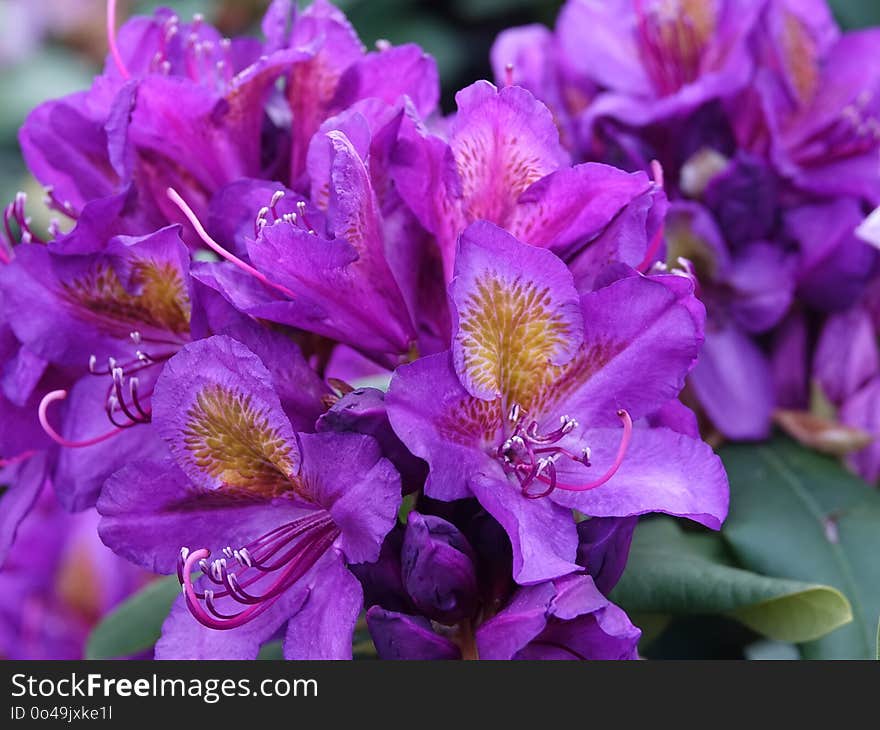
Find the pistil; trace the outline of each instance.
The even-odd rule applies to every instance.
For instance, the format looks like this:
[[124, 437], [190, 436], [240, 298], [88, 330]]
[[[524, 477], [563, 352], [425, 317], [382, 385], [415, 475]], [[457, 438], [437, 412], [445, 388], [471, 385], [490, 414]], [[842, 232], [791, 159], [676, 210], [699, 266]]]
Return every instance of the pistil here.
[[[579, 425], [576, 420], [566, 415], [560, 416], [560, 427], [548, 433], [539, 433], [539, 423], [528, 416], [518, 405], [513, 405], [507, 417], [514, 425], [513, 431], [496, 450], [496, 455], [506, 473], [514, 475], [519, 482], [523, 495], [532, 500], [548, 496], [556, 489], [578, 492], [591, 490], [608, 482], [619, 469], [625, 457], [632, 435], [632, 421], [627, 411], [620, 409], [617, 413], [625, 428], [614, 461], [602, 476], [586, 484], [577, 485], [560, 482], [557, 476], [557, 462], [561, 459], [567, 459], [587, 467], [591, 467], [591, 450], [586, 446], [579, 454], [559, 445], [559, 441], [572, 432]], [[537, 493], [530, 491], [530, 487], [536, 482], [547, 485], [546, 489]]]
[[[227, 547], [222, 551], [224, 556], [208, 562], [211, 552], [204, 548], [192, 552], [186, 547], [182, 548], [178, 560], [178, 576], [189, 608], [195, 618], [206, 627], [220, 630], [236, 628], [255, 618], [272, 606], [279, 597], [305, 575], [326, 552], [339, 535], [339, 530], [326, 512], [320, 511], [281, 526], [238, 548]], [[226, 597], [236, 604], [243, 606], [241, 610], [231, 613], [220, 611], [216, 601]], [[197, 568], [201, 571], [204, 581], [218, 587], [198, 590], [193, 581], [193, 571]]]

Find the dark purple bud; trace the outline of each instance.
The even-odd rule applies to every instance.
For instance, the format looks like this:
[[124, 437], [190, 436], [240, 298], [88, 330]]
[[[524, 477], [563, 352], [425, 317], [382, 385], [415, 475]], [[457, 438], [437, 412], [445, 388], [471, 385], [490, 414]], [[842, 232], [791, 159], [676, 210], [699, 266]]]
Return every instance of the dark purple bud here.
[[399, 523], [385, 538], [377, 562], [355, 564], [348, 566], [361, 583], [364, 593], [364, 605], [368, 607], [376, 605], [395, 611], [412, 612], [413, 607], [404, 587], [401, 572], [401, 549], [403, 541], [404, 529]]
[[638, 516], [620, 518], [593, 518], [580, 523], [578, 529], [580, 542], [577, 557], [578, 564], [586, 568], [598, 589], [606, 596], [614, 588], [625, 568], [635, 527], [638, 521]]
[[776, 178], [766, 164], [754, 157], [742, 153], [737, 155], [723, 171], [711, 179], [704, 192], [703, 199], [707, 206], [712, 209], [729, 243], [734, 246], [763, 239], [772, 233], [779, 207]]
[[385, 455], [400, 472], [404, 495], [415, 491], [423, 485], [427, 472], [427, 463], [411, 454], [394, 432], [387, 417], [383, 391], [373, 388], [358, 388], [342, 397], [325, 413], [317, 420], [316, 431], [354, 432], [369, 435], [376, 439]]
[[452, 660], [461, 658], [460, 650], [451, 640], [435, 634], [429, 621], [424, 618], [393, 612], [374, 606], [367, 611], [366, 618], [372, 639], [380, 659], [387, 660]]
[[473, 615], [477, 598], [477, 583], [472, 548], [458, 529], [441, 518], [412, 512], [409, 517], [401, 554], [403, 580], [405, 588], [419, 611], [429, 618], [445, 624], [452, 624]]

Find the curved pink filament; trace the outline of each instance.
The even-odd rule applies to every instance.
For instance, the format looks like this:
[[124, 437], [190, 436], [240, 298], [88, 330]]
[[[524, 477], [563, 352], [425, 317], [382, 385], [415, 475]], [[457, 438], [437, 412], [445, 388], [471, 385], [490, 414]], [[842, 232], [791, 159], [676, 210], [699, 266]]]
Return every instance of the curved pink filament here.
[[131, 75], [126, 66], [121, 56], [116, 40], [116, 8], [117, 4], [116, 0], [108, 0], [107, 5], [107, 33], [108, 45], [111, 56], [121, 76], [126, 80], [130, 79]]
[[655, 159], [651, 161], [650, 166], [654, 182], [658, 187], [662, 189], [665, 187], [664, 182], [664, 173], [662, 165], [658, 160]]
[[29, 450], [15, 456], [4, 459], [0, 459], [0, 468], [2, 468], [25, 461], [36, 454], [38, 450]]
[[636, 268], [640, 273], [644, 273], [651, 267], [663, 241], [664, 235], [664, 226], [661, 224], [651, 241], [645, 256], [641, 263]]
[[[200, 561], [210, 556], [210, 551], [204, 548], [195, 551], [187, 556], [182, 569], [184, 578], [183, 589], [187, 604], [194, 617], [206, 627], [221, 630], [233, 629], [245, 624], [269, 609], [286, 590], [312, 567], [319, 557], [330, 547], [337, 536], [338, 532], [325, 534], [316, 543], [305, 546], [301, 554], [302, 560], [292, 562], [260, 599], [259, 603], [252, 604], [240, 613], [229, 615], [222, 614], [214, 615], [202, 607], [192, 581], [192, 572], [195, 565]], [[206, 602], [211, 610], [212, 598], [206, 596]]]
[[54, 441], [63, 447], [72, 448], [82, 448], [92, 446], [107, 440], [121, 433], [124, 429], [118, 428], [94, 438], [83, 441], [70, 441], [61, 436], [49, 423], [47, 413], [49, 405], [56, 401], [65, 399], [69, 392], [65, 390], [57, 390], [49, 393], [41, 400], [38, 409], [38, 416], [41, 426], [47, 435]]
[[[631, 417], [626, 410], [620, 410], [616, 413], [623, 423], [624, 432], [620, 442], [616, 456], [614, 461], [605, 474], [594, 481], [583, 485], [572, 485], [558, 482], [554, 483], [556, 488], [568, 491], [579, 492], [588, 491], [603, 485], [611, 479], [616, 473], [622, 464], [631, 441], [633, 426]], [[545, 483], [549, 483], [548, 479], [542, 475], [538, 478]]]
[[[644, 273], [650, 268], [662, 244], [664, 235], [664, 226], [662, 222], [650, 243], [644, 258], [640, 264], [636, 267], [639, 272]], [[657, 159], [651, 161], [650, 166], [654, 182], [660, 189], [664, 189], [664, 174], [662, 166]]]
[[265, 285], [275, 289], [290, 298], [296, 298], [295, 293], [283, 286], [272, 282], [263, 274], [225, 249], [209, 235], [193, 211], [175, 189], [169, 187], [166, 191], [167, 197], [178, 207], [188, 220], [195, 230], [197, 234], [208, 247], [220, 256], [255, 278]]

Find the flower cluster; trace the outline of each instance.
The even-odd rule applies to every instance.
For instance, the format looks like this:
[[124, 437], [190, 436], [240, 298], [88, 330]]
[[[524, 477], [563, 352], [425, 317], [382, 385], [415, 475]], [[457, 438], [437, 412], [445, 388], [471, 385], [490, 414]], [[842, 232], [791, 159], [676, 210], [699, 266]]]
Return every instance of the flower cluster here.
[[[707, 311], [706, 343], [699, 362], [688, 381], [688, 394], [725, 438], [752, 440], [767, 437], [774, 409], [803, 409], [808, 389], [807, 355], [822, 321], [858, 304], [878, 269], [878, 251], [855, 238], [855, 230], [866, 214], [880, 202], [880, 64], [876, 51], [880, 37], [876, 29], [841, 34], [824, 1], [760, 0], [608, 0], [568, 0], [553, 31], [537, 26], [512, 29], [498, 37], [492, 58], [497, 78], [526, 87], [551, 107], [566, 146], [578, 160], [595, 160], [644, 171], [656, 160], [662, 168], [664, 188], [671, 201], [664, 232], [646, 265], [684, 266], [696, 274]], [[815, 424], [783, 413], [780, 421], [798, 433], [816, 432]], [[865, 446], [849, 432], [846, 448]], [[837, 329], [848, 338], [852, 329]]]
[[[765, 438], [774, 418], [806, 442], [843, 456], [868, 479], [880, 479], [880, 316], [876, 217], [859, 226], [880, 201], [880, 30], [840, 33], [822, 0], [568, 0], [553, 31], [537, 26], [507, 30], [492, 49], [497, 85], [481, 80], [457, 92], [453, 114], [442, 115], [436, 64], [416, 45], [364, 47], [342, 13], [324, 0], [298, 11], [289, 0], [273, 0], [259, 38], [225, 38], [200, 17], [185, 21], [169, 9], [116, 26], [114, 1], [108, 3], [110, 55], [90, 89], [35, 108], [19, 134], [25, 158], [60, 220], [44, 232], [32, 224], [23, 194], [7, 205], [0, 243], [0, 484], [0, 578], [15, 603], [1, 604], [0, 651], [11, 656], [38, 654], [26, 646], [34, 626], [54, 653], [67, 656], [95, 617], [153, 573], [176, 575], [182, 587], [155, 647], [156, 658], [255, 658], [266, 643], [281, 639], [286, 658], [351, 658], [354, 632], [366, 627], [379, 657], [405, 659], [624, 659], [637, 657], [640, 631], [608, 596], [624, 570], [638, 516], [659, 511], [716, 530], [727, 516], [728, 484], [721, 462], [699, 432], [740, 440]], [[92, 539], [91, 592], [50, 589], [68, 574], [62, 507]], [[59, 595], [89, 614], [73, 623]], [[95, 536], [127, 563], [96, 549]]]

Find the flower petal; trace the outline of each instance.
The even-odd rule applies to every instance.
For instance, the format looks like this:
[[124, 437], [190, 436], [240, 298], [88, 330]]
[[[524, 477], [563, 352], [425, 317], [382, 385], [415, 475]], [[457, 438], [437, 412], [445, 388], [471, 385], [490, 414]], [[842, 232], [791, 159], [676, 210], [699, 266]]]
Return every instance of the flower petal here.
[[216, 336], [188, 345], [166, 364], [156, 386], [153, 402], [153, 419], [179, 465], [195, 484], [206, 489], [226, 489], [254, 495], [275, 496], [295, 488], [300, 459], [293, 430], [274, 389], [271, 376], [259, 358], [242, 345], [226, 336]]
[[284, 658], [294, 660], [343, 660], [352, 658], [352, 639], [356, 623], [363, 604], [363, 592], [359, 582], [346, 568], [341, 556], [334, 555], [331, 550], [300, 583], [307, 593], [303, 606], [289, 619], [283, 645]]
[[581, 342], [583, 322], [571, 275], [561, 261], [549, 251], [520, 243], [508, 233], [490, 223], [478, 221], [462, 234], [450, 295], [455, 307], [453, 354], [456, 369], [465, 388], [474, 396], [490, 400], [502, 395], [508, 404], [518, 404], [527, 410], [550, 365], [563, 365], [571, 359]]
[[[664, 428], [636, 428], [619, 469], [605, 484], [587, 491], [575, 492], [557, 488], [548, 498], [559, 504], [594, 517], [622, 517], [658, 512], [689, 518], [712, 529], [719, 529], [727, 514], [729, 497], [728, 481], [720, 460], [704, 442]], [[593, 467], [589, 468], [561, 460], [557, 463], [560, 481], [574, 485], [587, 484], [615, 460], [621, 437], [620, 429], [596, 429], [587, 431], [579, 442], [590, 446]]]

